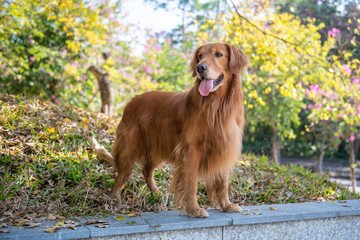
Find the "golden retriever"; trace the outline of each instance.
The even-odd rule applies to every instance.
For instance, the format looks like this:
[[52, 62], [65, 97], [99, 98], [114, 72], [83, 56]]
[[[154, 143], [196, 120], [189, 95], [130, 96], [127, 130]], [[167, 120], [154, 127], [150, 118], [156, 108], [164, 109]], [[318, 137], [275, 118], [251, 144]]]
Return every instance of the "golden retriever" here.
[[212, 201], [217, 201], [224, 212], [238, 212], [242, 209], [236, 204], [230, 202], [228, 196], [228, 180], [236, 159], [240, 154], [242, 147], [242, 138], [245, 121], [242, 88], [240, 73], [248, 65], [248, 58], [240, 49], [225, 43], [213, 43], [200, 46], [195, 52], [190, 66], [193, 76], [197, 78], [194, 85], [189, 91], [178, 93], [153, 91], [134, 97], [125, 107], [122, 119], [117, 128], [115, 141], [113, 145], [111, 154], [108, 152], [93, 139], [93, 150], [101, 157], [108, 161], [113, 162], [118, 173], [112, 190], [111, 195], [116, 196], [121, 188], [127, 181], [136, 163], [142, 164], [143, 175], [151, 192], [158, 191], [153, 179], [154, 170], [165, 162], [170, 163], [173, 167], [173, 173], [172, 188], [175, 193], [175, 200], [180, 207], [184, 208], [190, 217], [208, 217], [208, 212], [198, 206], [197, 199], [197, 188], [199, 177], [205, 182], [205, 187], [208, 198]]

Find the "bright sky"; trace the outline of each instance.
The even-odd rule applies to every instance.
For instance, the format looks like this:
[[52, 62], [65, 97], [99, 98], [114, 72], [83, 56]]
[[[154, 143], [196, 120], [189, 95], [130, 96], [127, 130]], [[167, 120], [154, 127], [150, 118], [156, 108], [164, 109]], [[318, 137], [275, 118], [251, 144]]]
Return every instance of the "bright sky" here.
[[[145, 39], [146, 29], [148, 29], [152, 32], [170, 31], [170, 30], [181, 23], [181, 11], [177, 10], [169, 12], [165, 10], [160, 8], [155, 11], [152, 4], [148, 3], [144, 3], [143, 0], [128, 0], [123, 2], [123, 12], [128, 13], [125, 18], [125, 22], [135, 24], [139, 29], [132, 33], [137, 36], [141, 44], [145, 44]], [[142, 49], [136, 49], [136, 53], [138, 56]]]
[[138, 25], [144, 28], [148, 28], [154, 30], [155, 32], [164, 31], [162, 30], [168, 31], [172, 29], [175, 25], [181, 24], [181, 13], [178, 9], [170, 12], [160, 8], [155, 11], [152, 4], [148, 3], [144, 3], [143, 0], [128, 0], [123, 3], [124, 11], [129, 13], [125, 19], [130, 22]]

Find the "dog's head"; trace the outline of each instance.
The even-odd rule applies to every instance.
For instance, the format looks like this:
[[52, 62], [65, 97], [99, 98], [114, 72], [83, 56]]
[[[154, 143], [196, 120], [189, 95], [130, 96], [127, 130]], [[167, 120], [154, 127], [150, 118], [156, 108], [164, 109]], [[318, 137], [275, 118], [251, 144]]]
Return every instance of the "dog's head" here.
[[248, 64], [248, 59], [246, 55], [238, 48], [228, 44], [224, 43], [210, 43], [212, 44], [207, 44], [200, 47], [195, 51], [193, 58], [190, 65], [193, 77], [197, 77], [199, 82], [199, 88], [198, 86], [199, 93], [203, 96], [207, 96], [218, 89], [233, 78], [233, 75], [238, 75]]

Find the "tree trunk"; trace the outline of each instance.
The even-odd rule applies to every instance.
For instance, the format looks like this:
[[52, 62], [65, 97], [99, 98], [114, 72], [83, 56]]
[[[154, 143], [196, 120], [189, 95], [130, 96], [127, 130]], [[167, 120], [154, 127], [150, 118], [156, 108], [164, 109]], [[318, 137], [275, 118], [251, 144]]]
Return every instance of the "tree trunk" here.
[[355, 167], [355, 150], [354, 141], [349, 141], [349, 151], [350, 169], [350, 179], [353, 192], [354, 191], [356, 191], [356, 184]]
[[109, 74], [104, 72], [95, 66], [89, 66], [88, 70], [93, 73], [97, 80], [99, 85], [101, 100], [101, 112], [107, 115], [112, 115], [113, 111], [113, 106], [114, 96], [113, 91], [110, 80], [109, 79]]
[[272, 119], [271, 121], [271, 126], [273, 134], [272, 135], [272, 160], [277, 163], [280, 163], [280, 141], [277, 130], [275, 126], [275, 123]]
[[351, 135], [350, 127], [351, 126], [347, 125], [347, 129], [349, 142], [349, 153], [350, 171], [350, 180], [353, 192], [354, 191], [356, 191], [356, 184], [355, 167], [355, 146], [354, 141], [351, 141], [349, 136]]
[[325, 149], [325, 134], [323, 131], [322, 138], [320, 151], [319, 164], [319, 171], [320, 175], [323, 175], [323, 161]]

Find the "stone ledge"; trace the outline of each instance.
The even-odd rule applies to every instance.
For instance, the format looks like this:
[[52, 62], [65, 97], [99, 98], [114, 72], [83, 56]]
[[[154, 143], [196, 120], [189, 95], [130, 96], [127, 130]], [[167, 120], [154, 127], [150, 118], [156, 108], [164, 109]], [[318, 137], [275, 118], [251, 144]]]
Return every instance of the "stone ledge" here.
[[[28, 240], [77, 239], [156, 239], [198, 239], [266, 239], [266, 235], [270, 239], [285, 235], [285, 239], [298, 239], [292, 235], [302, 236], [307, 229], [311, 229], [312, 235], [307, 239], [326, 239], [325, 233], [332, 238], [337, 235], [339, 239], [353, 239], [360, 238], [360, 200], [346, 200], [348, 201], [319, 202], [284, 204], [255, 206], [243, 207], [243, 214], [237, 213], [227, 213], [216, 210], [209, 210], [209, 217], [204, 219], [181, 216], [179, 211], [170, 211], [157, 213], [149, 212], [133, 218], [128, 218], [124, 221], [113, 220], [113, 216], [102, 219], [111, 223], [108, 228], [97, 228], [92, 225], [82, 225], [75, 230], [63, 229], [53, 233], [43, 232], [47, 228], [53, 226], [54, 222], [44, 221], [40, 228], [28, 229], [23, 229], [13, 226], [8, 227], [9, 233], [0, 233], [0, 239], [19, 240], [30, 239]], [[129, 220], [136, 221], [136, 225], [130, 225], [125, 222]], [[80, 223], [84, 223], [86, 219], [80, 217]], [[348, 237], [343, 236], [345, 228]], [[291, 233], [292, 238], [286, 233]]]

